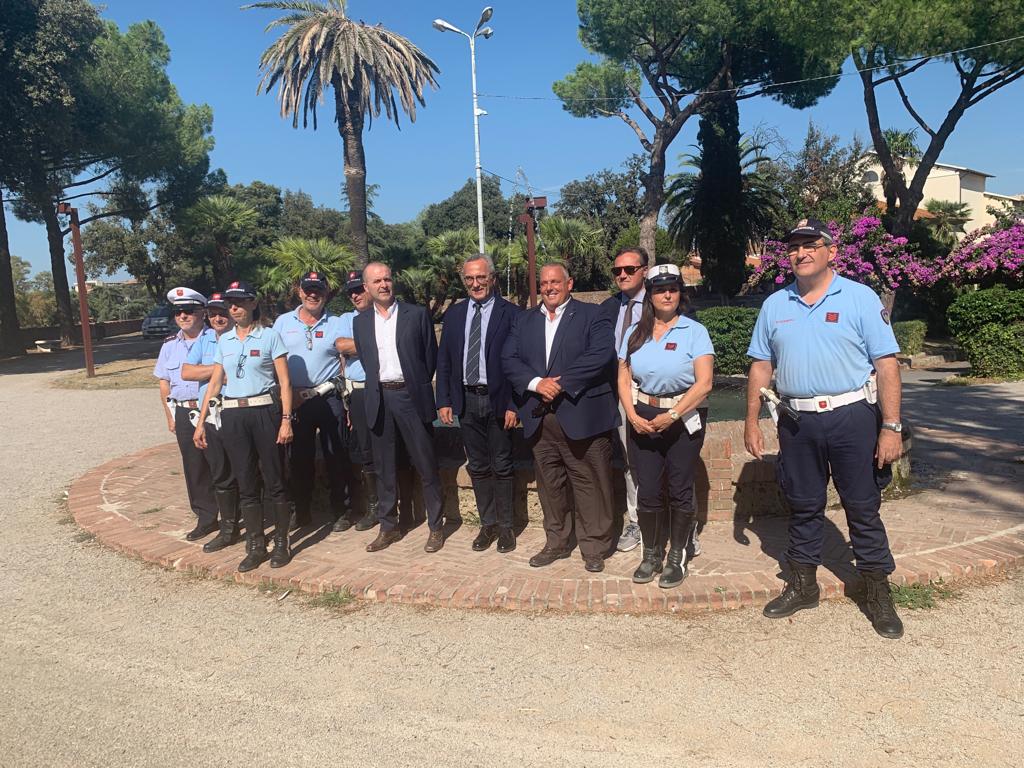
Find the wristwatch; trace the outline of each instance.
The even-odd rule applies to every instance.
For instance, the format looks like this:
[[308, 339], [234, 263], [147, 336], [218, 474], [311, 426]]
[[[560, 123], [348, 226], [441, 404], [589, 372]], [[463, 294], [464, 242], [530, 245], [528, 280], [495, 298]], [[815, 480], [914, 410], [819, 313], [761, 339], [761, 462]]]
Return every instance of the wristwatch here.
[[884, 422], [881, 426], [882, 429], [887, 429], [897, 433], [901, 433], [903, 428], [902, 422]]
[[668, 414], [673, 421], [676, 421], [681, 418], [681, 414], [673, 409], [669, 409]]

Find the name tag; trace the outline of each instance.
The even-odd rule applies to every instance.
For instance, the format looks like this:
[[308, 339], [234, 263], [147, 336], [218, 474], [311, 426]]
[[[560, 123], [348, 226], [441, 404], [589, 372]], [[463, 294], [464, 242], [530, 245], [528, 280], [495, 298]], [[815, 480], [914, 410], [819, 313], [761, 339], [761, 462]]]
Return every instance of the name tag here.
[[666, 351], [675, 351], [677, 348], [677, 343], [673, 342], [669, 342], [671, 343], [666, 343], [665, 347]]
[[827, 312], [826, 314], [825, 321], [829, 323], [838, 323], [839, 319], [839, 312]]
[[251, 349], [249, 353], [250, 357], [259, 357], [260, 355], [260, 350], [258, 349]]

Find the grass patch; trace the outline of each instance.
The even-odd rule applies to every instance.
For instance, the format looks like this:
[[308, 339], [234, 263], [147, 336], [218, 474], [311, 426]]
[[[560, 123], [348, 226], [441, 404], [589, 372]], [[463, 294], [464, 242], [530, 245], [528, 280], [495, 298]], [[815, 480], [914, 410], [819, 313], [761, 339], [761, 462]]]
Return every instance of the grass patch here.
[[327, 591], [306, 596], [304, 601], [306, 605], [310, 607], [331, 609], [336, 610], [348, 608], [356, 598], [348, 588], [343, 589]]
[[87, 377], [85, 371], [75, 371], [55, 379], [50, 385], [56, 388], [94, 390], [142, 388], [150, 389], [155, 388], [157, 383], [152, 374], [154, 362], [152, 358], [115, 361], [95, 367], [96, 375], [92, 378]]
[[95, 534], [83, 530], [72, 535], [72, 540], [77, 543], [84, 543], [94, 541], [96, 538]]
[[988, 384], [999, 384], [1020, 380], [1015, 378], [1003, 377], [980, 377], [969, 375], [955, 374], [944, 378], [936, 383], [940, 386], [950, 386], [950, 387], [979, 385]]
[[140, 512], [139, 515], [147, 515], [157, 513], [163, 510], [164, 507], [152, 507], [147, 509]]
[[959, 593], [940, 580], [925, 584], [917, 583], [892, 588], [893, 601], [899, 607], [912, 610], [935, 608], [939, 600], [952, 599], [958, 597]]

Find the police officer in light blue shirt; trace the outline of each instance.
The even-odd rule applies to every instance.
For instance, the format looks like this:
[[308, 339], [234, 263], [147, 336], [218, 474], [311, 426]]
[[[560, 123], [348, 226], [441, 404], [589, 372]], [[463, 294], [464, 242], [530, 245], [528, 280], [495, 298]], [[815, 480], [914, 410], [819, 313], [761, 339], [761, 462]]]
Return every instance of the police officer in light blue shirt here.
[[[219, 429], [220, 413], [219, 408], [207, 418], [207, 447], [204, 452], [211, 473], [215, 496], [220, 516], [220, 531], [218, 536], [204, 544], [203, 551], [209, 553], [218, 551], [237, 542], [239, 517], [238, 498], [238, 488]], [[204, 400], [208, 382], [213, 372], [218, 338], [234, 326], [229, 314], [227, 302], [221, 293], [212, 293], [207, 301], [206, 316], [214, 334], [204, 333], [192, 347], [182, 371], [183, 379], [199, 382], [199, 402]]]
[[195, 290], [182, 286], [173, 288], [166, 295], [179, 331], [167, 338], [161, 348], [154, 370], [154, 376], [159, 380], [161, 400], [167, 414], [168, 429], [175, 434], [182, 460], [187, 492], [191, 507], [197, 518], [197, 525], [185, 536], [188, 541], [197, 540], [217, 530], [217, 505], [214, 495], [210, 468], [205, 455], [192, 443], [192, 434], [199, 411], [199, 388], [198, 383], [182, 379], [182, 369], [191, 349], [203, 339], [214, 339], [215, 332], [205, 326], [205, 312], [206, 298]]
[[[294, 528], [304, 527], [312, 522], [311, 503], [315, 479], [317, 440], [319, 434], [330, 491], [331, 519], [335, 530], [344, 531], [354, 523], [350, 519], [350, 498], [351, 474], [346, 453], [346, 420], [339, 376], [341, 367], [336, 341], [341, 335], [341, 318], [326, 311], [326, 305], [331, 295], [326, 275], [313, 269], [303, 275], [296, 288], [300, 304], [292, 311], [280, 315], [273, 325], [288, 352], [288, 365], [297, 417], [290, 452], [291, 497], [295, 507]], [[330, 383], [333, 378], [338, 385], [323, 392], [315, 388]]]
[[224, 292], [235, 327], [220, 336], [214, 358], [214, 369], [208, 386], [194, 440], [198, 447], [207, 449], [206, 423], [211, 401], [223, 392], [220, 433], [239, 487], [240, 507], [246, 530], [246, 556], [237, 568], [242, 573], [259, 567], [268, 557], [264, 532], [263, 505], [259, 493], [261, 478], [265, 498], [270, 502], [274, 519], [274, 549], [269, 559], [272, 568], [284, 566], [291, 560], [289, 529], [291, 508], [284, 479], [284, 448], [292, 439], [292, 392], [284, 345], [277, 332], [260, 324], [257, 294], [245, 281], [233, 281]]
[[748, 452], [761, 459], [764, 443], [758, 424], [761, 389], [769, 387], [774, 372], [779, 396], [788, 407], [778, 418], [779, 454], [777, 473], [790, 507], [788, 560], [792, 577], [781, 595], [767, 604], [763, 612], [770, 618], [782, 618], [819, 603], [816, 569], [821, 562], [827, 482], [832, 477], [846, 512], [857, 568], [863, 576], [866, 589], [865, 608], [877, 633], [888, 638], [901, 638], [904, 629], [893, 604], [887, 577], [895, 566], [880, 513], [881, 491], [891, 478], [890, 464], [901, 454], [900, 381], [896, 342], [887, 312], [873, 290], [836, 274], [830, 266], [838, 251], [828, 228], [820, 221], [804, 219], [788, 233], [788, 253], [796, 280], [764, 301], [747, 354], [753, 358], [749, 376], [745, 441]]
[[[687, 575], [687, 550], [695, 523], [693, 488], [695, 469], [704, 440], [706, 412], [696, 410], [704, 403], [713, 383], [714, 348], [707, 330], [699, 323], [686, 317], [681, 273], [676, 265], [657, 265], [649, 268], [641, 319], [628, 329], [619, 348], [618, 396], [628, 422], [630, 459], [637, 470], [638, 522], [642, 530], [643, 560], [632, 576], [635, 583], [649, 583], [660, 572], [659, 588], [677, 587]], [[666, 539], [671, 543], [664, 565]]]

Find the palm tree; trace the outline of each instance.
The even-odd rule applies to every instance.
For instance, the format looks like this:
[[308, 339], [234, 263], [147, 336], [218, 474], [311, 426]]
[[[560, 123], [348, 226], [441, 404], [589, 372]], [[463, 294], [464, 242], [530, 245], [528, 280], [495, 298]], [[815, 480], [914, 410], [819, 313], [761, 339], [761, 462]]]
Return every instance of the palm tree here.
[[[559, 259], [566, 264], [573, 279], [575, 287], [581, 290], [602, 287], [608, 282], [603, 267], [599, 260], [605, 253], [602, 228], [583, 220], [550, 215], [539, 222], [539, 240], [542, 246], [538, 250], [538, 268], [548, 261]], [[540, 252], [545, 252], [546, 257], [542, 263]]]
[[213, 238], [215, 255], [212, 264], [212, 269], [215, 286], [222, 289], [233, 276], [232, 253], [232, 242], [258, 222], [258, 213], [254, 208], [234, 198], [223, 195], [212, 195], [201, 199], [188, 210], [186, 217], [190, 225], [199, 233], [204, 233]]
[[306, 271], [316, 271], [327, 276], [329, 284], [336, 289], [344, 283], [344, 276], [354, 263], [354, 257], [350, 248], [325, 238], [311, 239], [288, 236], [276, 240], [264, 253], [273, 264], [261, 274], [260, 285], [261, 292], [278, 300], [285, 300]]
[[[756, 246], [771, 232], [783, 206], [782, 193], [769, 177], [758, 169], [768, 159], [763, 153], [766, 147], [744, 138], [739, 144], [741, 181], [739, 208], [728, 219], [736, 229], [726, 233], [719, 231], [726, 220], [705, 191], [702, 173], [686, 173], [673, 176], [666, 195], [666, 213], [669, 235], [685, 255], [706, 253], [710, 243], [720, 241], [726, 236], [746, 249]], [[682, 166], [700, 168], [702, 163], [701, 151], [698, 147], [697, 153], [679, 156]]]
[[[891, 153], [896, 170], [903, 176], [905, 161], [916, 161], [920, 159], [921, 152], [916, 142], [916, 129], [909, 131], [903, 131], [890, 128], [883, 131], [883, 135]], [[881, 181], [882, 188], [886, 203], [886, 213], [890, 216], [895, 215], [898, 197], [894, 181], [888, 178], [887, 174], [883, 171]]]
[[344, 146], [344, 170], [356, 262], [361, 268], [368, 262], [366, 171], [362, 134], [365, 119], [379, 116], [382, 110], [388, 119], [398, 125], [401, 110], [414, 122], [416, 103], [425, 106], [423, 95], [426, 84], [437, 88], [435, 75], [439, 70], [435, 63], [407, 39], [382, 27], [353, 21], [346, 16], [344, 0], [272, 0], [250, 4], [243, 7], [283, 10], [286, 15], [270, 23], [267, 28], [286, 27], [282, 36], [261, 55], [260, 66], [264, 74], [257, 90], [268, 94], [278, 83], [282, 117], [290, 115], [296, 128], [301, 111], [304, 128], [311, 116], [314, 130], [317, 126], [317, 104], [324, 101], [328, 87], [333, 88], [336, 121]]
[[933, 199], [929, 199], [925, 205], [925, 209], [933, 216], [925, 221], [932, 233], [934, 240], [948, 250], [954, 249], [960, 241], [960, 236], [965, 234], [965, 226], [972, 216], [969, 204]]

